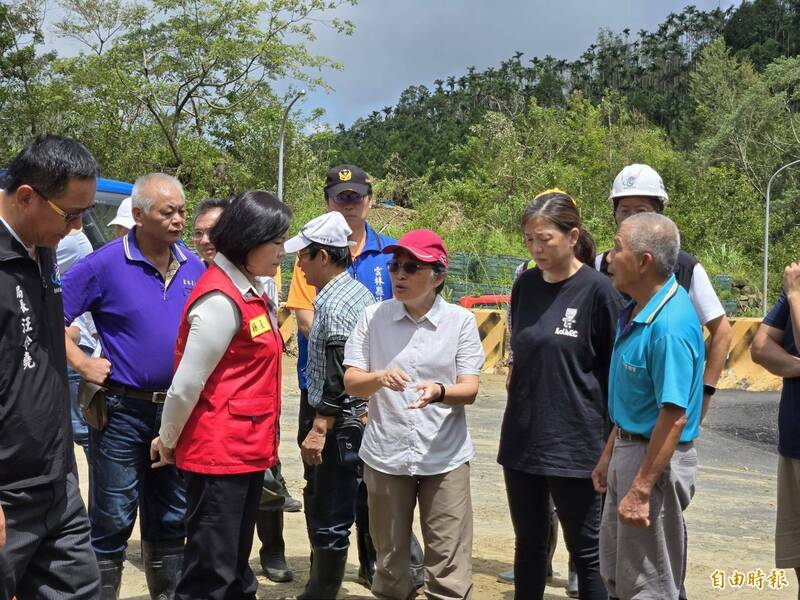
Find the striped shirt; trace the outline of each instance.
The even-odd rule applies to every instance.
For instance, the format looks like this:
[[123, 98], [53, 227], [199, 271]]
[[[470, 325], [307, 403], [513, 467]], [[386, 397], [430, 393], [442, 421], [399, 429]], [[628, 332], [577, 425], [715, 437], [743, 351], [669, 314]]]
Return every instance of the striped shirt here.
[[309, 406], [316, 408], [322, 401], [326, 367], [326, 346], [336, 342], [343, 346], [349, 337], [365, 307], [375, 303], [373, 295], [364, 285], [354, 279], [345, 271], [329, 282], [319, 293], [313, 301], [314, 311], [314, 318], [309, 336], [307, 376]]

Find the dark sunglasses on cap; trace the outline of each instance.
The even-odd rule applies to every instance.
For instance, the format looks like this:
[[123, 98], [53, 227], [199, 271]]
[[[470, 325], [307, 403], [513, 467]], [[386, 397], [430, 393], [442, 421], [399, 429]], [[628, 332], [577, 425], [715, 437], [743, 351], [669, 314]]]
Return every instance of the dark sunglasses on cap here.
[[347, 190], [340, 193], [334, 197], [334, 201], [338, 204], [346, 204], [350, 203], [355, 204], [360, 203], [363, 199], [365, 197], [356, 192], [351, 190]]
[[387, 267], [389, 272], [396, 273], [401, 270], [407, 274], [412, 275], [422, 269], [432, 269], [434, 265], [430, 264], [417, 262], [401, 262], [392, 260], [388, 263]]

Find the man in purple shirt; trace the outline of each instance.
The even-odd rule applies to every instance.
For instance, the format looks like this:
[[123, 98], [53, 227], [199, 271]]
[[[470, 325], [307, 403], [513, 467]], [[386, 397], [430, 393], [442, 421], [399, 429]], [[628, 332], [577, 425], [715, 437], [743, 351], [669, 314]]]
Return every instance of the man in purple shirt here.
[[150, 441], [158, 435], [164, 398], [172, 378], [175, 342], [184, 304], [205, 268], [200, 260], [177, 245], [186, 221], [185, 197], [179, 180], [157, 172], [137, 179], [132, 193], [133, 215], [136, 225], [126, 236], [110, 242], [72, 267], [63, 280], [65, 326], [87, 310], [92, 313], [105, 357], [91, 359], [67, 337], [67, 359], [84, 380], [106, 386], [108, 422], [102, 430], [91, 429], [89, 441], [91, 490], [89, 515], [92, 527], [92, 543], [101, 573], [101, 599], [115, 599], [119, 592], [124, 554], [139, 508], [143, 558], [150, 597], [157, 599], [171, 598], [180, 575], [184, 539], [185, 491], [182, 479], [174, 466], [152, 470], [149, 455]]

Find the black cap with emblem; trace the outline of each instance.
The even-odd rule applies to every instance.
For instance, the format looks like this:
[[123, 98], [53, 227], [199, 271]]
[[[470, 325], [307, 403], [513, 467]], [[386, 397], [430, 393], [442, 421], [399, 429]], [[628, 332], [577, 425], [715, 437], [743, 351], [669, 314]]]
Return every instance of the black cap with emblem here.
[[367, 173], [360, 168], [354, 165], [343, 164], [330, 169], [327, 174], [324, 191], [326, 198], [332, 198], [345, 191], [353, 191], [363, 196], [371, 195], [372, 191], [371, 181]]

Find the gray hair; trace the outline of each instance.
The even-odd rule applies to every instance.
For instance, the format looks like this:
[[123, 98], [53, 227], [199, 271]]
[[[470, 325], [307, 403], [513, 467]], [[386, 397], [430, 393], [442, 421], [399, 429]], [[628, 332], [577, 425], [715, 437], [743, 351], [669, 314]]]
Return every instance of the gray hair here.
[[621, 226], [626, 228], [627, 246], [633, 254], [640, 255], [645, 252], [653, 255], [656, 272], [659, 276], [666, 278], [672, 274], [677, 261], [680, 248], [680, 236], [678, 228], [672, 220], [662, 214], [654, 213], [638, 213], [627, 218]]
[[148, 212], [152, 207], [155, 200], [154, 196], [152, 195], [151, 184], [158, 181], [166, 182], [173, 185], [179, 193], [181, 198], [185, 200], [185, 196], [182, 184], [178, 179], [170, 175], [163, 173], [150, 173], [141, 176], [135, 181], [131, 195], [132, 201], [132, 207], [138, 207], [144, 212]]

